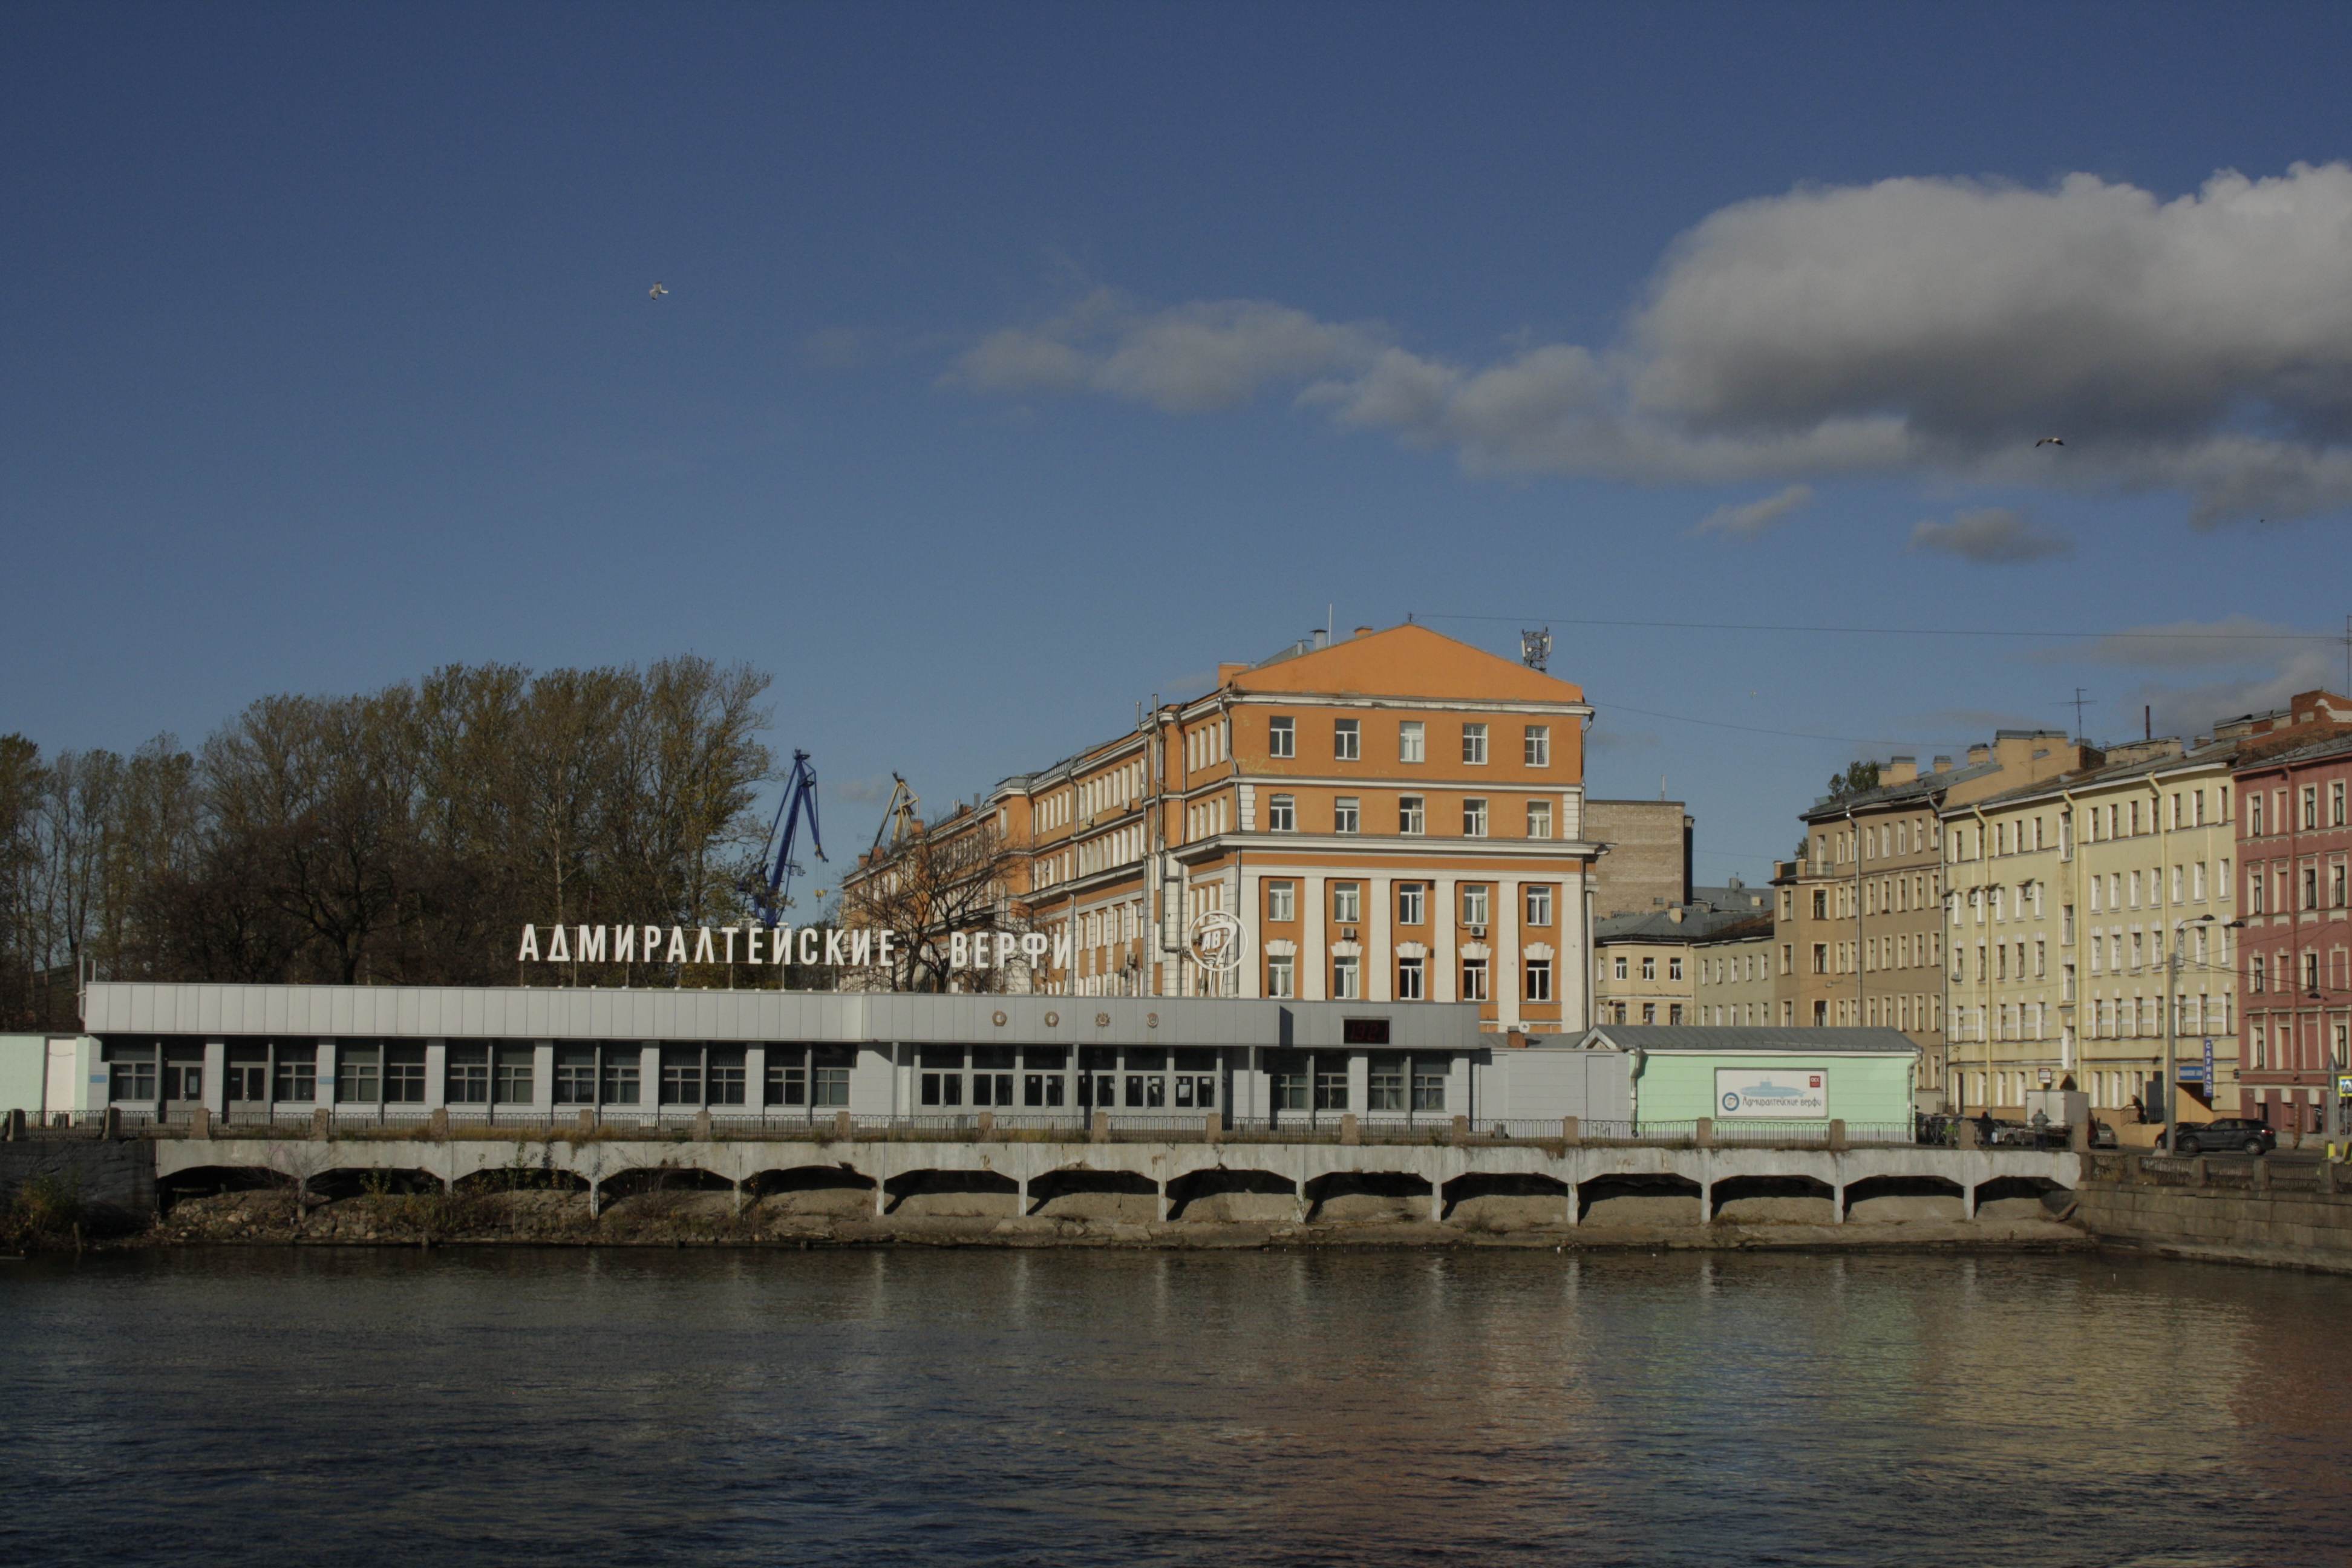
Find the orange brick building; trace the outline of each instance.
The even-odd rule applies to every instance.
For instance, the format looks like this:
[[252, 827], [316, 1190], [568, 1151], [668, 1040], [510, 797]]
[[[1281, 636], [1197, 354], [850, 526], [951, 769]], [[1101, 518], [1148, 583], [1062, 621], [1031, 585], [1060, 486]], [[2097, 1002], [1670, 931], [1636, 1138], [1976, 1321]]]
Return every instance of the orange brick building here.
[[1315, 638], [1255, 665], [1223, 664], [1213, 691], [1150, 711], [1133, 731], [1038, 772], [1004, 780], [972, 811], [931, 830], [997, 832], [1009, 848], [1000, 907], [1005, 926], [1045, 937], [995, 984], [1081, 995], [1139, 994], [1481, 1002], [1488, 1027], [1551, 1034], [1588, 1025], [1590, 889], [1598, 845], [1585, 839], [1582, 732], [1591, 713], [1580, 687], [1410, 624], [1322, 646]]

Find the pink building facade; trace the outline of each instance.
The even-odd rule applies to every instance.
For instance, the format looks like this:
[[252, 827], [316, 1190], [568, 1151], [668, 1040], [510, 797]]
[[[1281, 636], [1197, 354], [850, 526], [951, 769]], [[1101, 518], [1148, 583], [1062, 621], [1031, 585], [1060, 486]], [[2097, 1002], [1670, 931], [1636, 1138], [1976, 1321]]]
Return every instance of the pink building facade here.
[[2347, 907], [2352, 858], [2352, 735], [2340, 734], [2246, 761], [2233, 773], [2239, 796], [2238, 839], [2245, 902], [2241, 906], [2242, 1098], [2245, 1114], [2261, 1117], [2284, 1131], [2323, 1133], [2352, 1127], [2352, 1106], [2342, 1094], [2352, 1067], [2352, 909]]

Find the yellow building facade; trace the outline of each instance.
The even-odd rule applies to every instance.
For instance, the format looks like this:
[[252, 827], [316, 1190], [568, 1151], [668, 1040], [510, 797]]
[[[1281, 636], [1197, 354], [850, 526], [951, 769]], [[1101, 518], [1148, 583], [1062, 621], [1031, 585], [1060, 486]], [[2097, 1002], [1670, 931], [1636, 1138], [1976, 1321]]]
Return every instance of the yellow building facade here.
[[[2236, 1112], [2238, 1059], [2231, 865], [2234, 831], [2230, 778], [2237, 747], [2213, 744], [2186, 753], [2176, 741], [2113, 749], [2095, 767], [1944, 811], [1948, 862], [1949, 1073], [1947, 1086], [1955, 1104], [2021, 1116], [2026, 1092], [2044, 1086], [2083, 1089], [2097, 1111], [2126, 1111], [2160, 1079], [2166, 1031], [2168, 951], [2177, 940], [2181, 956], [2170, 1004], [2186, 1118]], [[2204, 1082], [2205, 1039], [2214, 1041], [2214, 1083]]]

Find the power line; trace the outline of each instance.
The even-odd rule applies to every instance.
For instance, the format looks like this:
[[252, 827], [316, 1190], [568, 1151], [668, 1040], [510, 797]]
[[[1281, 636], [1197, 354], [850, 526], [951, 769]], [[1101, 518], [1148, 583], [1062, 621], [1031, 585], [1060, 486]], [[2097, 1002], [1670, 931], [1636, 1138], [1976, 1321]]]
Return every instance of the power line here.
[[1869, 745], [1931, 745], [1948, 742], [1925, 742], [1889, 737], [1858, 737], [1748, 726], [1695, 719], [1615, 703], [1594, 702], [1591, 705], [1598, 709], [1630, 713], [1682, 723], [1790, 739], [1828, 741]]
[[1430, 615], [1414, 612], [1408, 618], [1416, 622], [1444, 619], [1522, 623], [1548, 619], [1554, 624], [1616, 628], [1744, 631], [1748, 632], [2042, 639], [2056, 638], [2104, 640], [2202, 640], [2347, 644], [2348, 634], [2270, 634], [2195, 631], [2034, 631], [1958, 628], [1770, 625], [1733, 623], [1708, 623], [1454, 614]]

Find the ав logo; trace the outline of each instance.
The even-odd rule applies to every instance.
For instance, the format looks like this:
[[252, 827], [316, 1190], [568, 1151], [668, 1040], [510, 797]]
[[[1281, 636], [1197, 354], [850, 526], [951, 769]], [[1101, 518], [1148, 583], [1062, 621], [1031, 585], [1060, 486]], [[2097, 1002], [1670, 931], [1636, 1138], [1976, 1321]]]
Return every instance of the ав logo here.
[[1226, 973], [1238, 967], [1246, 954], [1246, 931], [1236, 916], [1227, 910], [1214, 910], [1204, 912], [1193, 922], [1189, 948], [1196, 960], [1206, 968]]

